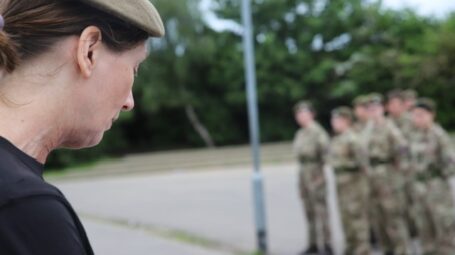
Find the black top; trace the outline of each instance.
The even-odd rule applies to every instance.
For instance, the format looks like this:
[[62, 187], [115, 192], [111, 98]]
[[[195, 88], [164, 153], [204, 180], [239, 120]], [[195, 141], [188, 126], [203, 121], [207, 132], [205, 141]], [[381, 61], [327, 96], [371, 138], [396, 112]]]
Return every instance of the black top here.
[[62, 193], [55, 187], [45, 182], [42, 177], [43, 165], [21, 151], [4, 138], [0, 137], [0, 254], [13, 255], [92, 255], [93, 252], [83, 227], [78, 217]]

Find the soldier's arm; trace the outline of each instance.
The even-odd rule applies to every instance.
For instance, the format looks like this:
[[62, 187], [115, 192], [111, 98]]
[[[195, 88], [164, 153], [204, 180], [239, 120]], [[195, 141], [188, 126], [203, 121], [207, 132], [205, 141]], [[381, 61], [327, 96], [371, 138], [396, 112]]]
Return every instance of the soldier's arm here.
[[440, 157], [439, 156], [440, 164], [443, 168], [444, 173], [447, 177], [454, 176], [455, 174], [455, 151], [451, 137], [450, 137], [446, 131], [441, 128], [440, 128], [437, 133], [439, 147], [439, 151]]
[[299, 157], [299, 135], [300, 131], [297, 131], [295, 135], [294, 136], [292, 147], [293, 151], [295, 157]]
[[393, 146], [393, 155], [392, 155], [400, 171], [406, 171], [409, 169], [410, 161], [410, 156], [408, 143], [405, 138], [401, 131], [394, 125], [391, 124], [389, 128], [391, 137], [391, 141]]
[[324, 132], [320, 132], [318, 139], [318, 156], [321, 160], [321, 163], [325, 165], [327, 165], [329, 162], [329, 158], [330, 140], [328, 134]]
[[364, 146], [362, 146], [361, 139], [353, 134], [350, 145], [351, 146], [351, 150], [353, 154], [355, 161], [363, 172], [368, 173], [368, 167], [369, 163], [368, 158], [368, 153]]

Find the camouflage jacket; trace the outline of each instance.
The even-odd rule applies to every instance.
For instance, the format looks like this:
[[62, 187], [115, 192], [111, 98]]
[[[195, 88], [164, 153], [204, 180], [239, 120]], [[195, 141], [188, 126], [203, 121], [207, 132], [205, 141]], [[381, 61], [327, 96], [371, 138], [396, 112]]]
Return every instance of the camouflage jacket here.
[[349, 130], [341, 134], [335, 136], [332, 140], [330, 148], [330, 164], [334, 169], [338, 169], [350, 171], [358, 171], [366, 167], [365, 156], [365, 150], [361, 146], [359, 139], [353, 132]]
[[363, 133], [364, 128], [365, 128], [367, 123], [365, 122], [364, 122], [359, 121], [355, 122], [352, 128], [352, 129], [355, 133], [360, 134], [362, 131]]
[[398, 117], [389, 117], [388, 119], [404, 134], [408, 132], [411, 128], [412, 124], [411, 123], [411, 118], [409, 113], [405, 113]]
[[406, 166], [408, 155], [408, 145], [406, 140], [401, 132], [391, 121], [386, 119], [383, 123], [377, 123], [370, 121], [367, 125], [361, 137], [363, 146], [367, 151], [368, 159], [371, 165], [375, 162], [388, 162], [395, 163], [398, 167], [403, 168], [408, 167]]
[[434, 124], [430, 129], [424, 130], [415, 128], [409, 133], [408, 137], [410, 144], [410, 154], [412, 170], [415, 172], [420, 173], [427, 171], [435, 171], [432, 173], [440, 177], [448, 177], [455, 174], [455, 152], [451, 138], [443, 128], [439, 124]]
[[329, 138], [328, 134], [322, 127], [319, 123], [315, 122], [308, 127], [302, 128], [296, 133], [293, 144], [294, 152], [296, 156], [302, 164], [311, 163], [323, 164], [327, 163], [328, 158]]

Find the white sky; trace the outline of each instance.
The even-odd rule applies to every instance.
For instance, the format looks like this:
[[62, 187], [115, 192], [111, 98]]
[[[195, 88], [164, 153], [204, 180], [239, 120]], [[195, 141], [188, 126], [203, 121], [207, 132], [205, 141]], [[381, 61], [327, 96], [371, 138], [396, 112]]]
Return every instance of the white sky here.
[[[411, 8], [417, 10], [418, 13], [422, 15], [427, 16], [443, 17], [451, 12], [455, 12], [455, 0], [383, 0], [384, 6], [387, 8], [397, 9], [404, 8]], [[241, 33], [241, 27], [237, 24], [231, 21], [227, 21], [218, 19], [210, 10], [211, 0], [202, 0], [200, 7], [204, 14], [204, 18], [210, 25], [213, 29], [218, 30], [223, 30], [227, 29], [237, 33]]]
[[419, 14], [427, 16], [432, 16], [443, 17], [449, 13], [455, 11], [455, 0], [383, 0], [384, 5], [390, 8], [395, 9], [405, 7], [410, 7], [416, 10]]

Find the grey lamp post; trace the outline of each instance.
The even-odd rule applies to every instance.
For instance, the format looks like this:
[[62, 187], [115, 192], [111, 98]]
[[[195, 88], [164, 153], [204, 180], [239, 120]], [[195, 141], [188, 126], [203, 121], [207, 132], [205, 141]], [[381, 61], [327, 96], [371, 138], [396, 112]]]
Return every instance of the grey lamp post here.
[[263, 175], [260, 169], [260, 141], [259, 122], [257, 98], [256, 79], [254, 45], [252, 23], [251, 4], [251, 0], [242, 0], [242, 5], [243, 35], [244, 51], [245, 71], [248, 106], [248, 111], [252, 152], [254, 168], [252, 179], [254, 198], [254, 206], [257, 240], [258, 250], [264, 253], [267, 253], [267, 233], [266, 220], [265, 203], [263, 183]]

